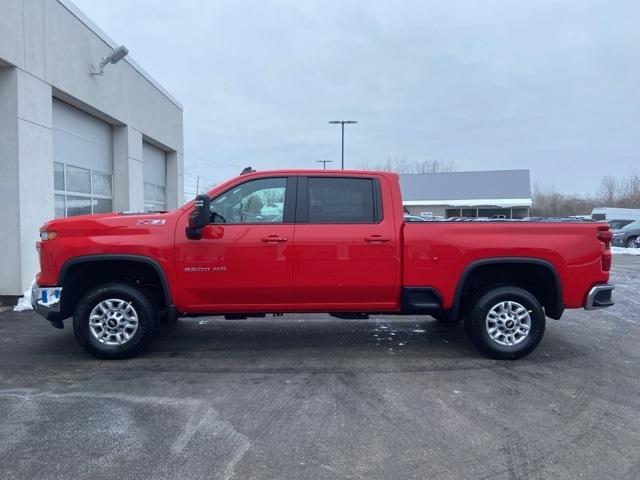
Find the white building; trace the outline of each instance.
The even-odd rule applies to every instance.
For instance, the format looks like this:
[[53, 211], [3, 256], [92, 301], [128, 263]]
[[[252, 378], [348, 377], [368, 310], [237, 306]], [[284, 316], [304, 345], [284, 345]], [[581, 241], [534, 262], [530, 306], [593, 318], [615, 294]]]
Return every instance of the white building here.
[[117, 45], [68, 0], [0, 0], [0, 250], [2, 257], [2, 273], [0, 277], [0, 296], [18, 295], [28, 287], [38, 268], [35, 246], [40, 226], [50, 218], [95, 212], [176, 208], [183, 200], [183, 114], [181, 105], [129, 56], [114, 64], [107, 64], [102, 75], [90, 75], [90, 65], [97, 66], [101, 59], [110, 54]]
[[454, 217], [488, 217], [497, 216], [507, 218], [522, 218], [528, 216], [532, 202], [529, 170], [497, 170], [493, 171], [475, 171], [426, 174], [400, 174], [400, 181], [405, 211], [412, 215], [425, 217], [440, 216], [447, 218]]

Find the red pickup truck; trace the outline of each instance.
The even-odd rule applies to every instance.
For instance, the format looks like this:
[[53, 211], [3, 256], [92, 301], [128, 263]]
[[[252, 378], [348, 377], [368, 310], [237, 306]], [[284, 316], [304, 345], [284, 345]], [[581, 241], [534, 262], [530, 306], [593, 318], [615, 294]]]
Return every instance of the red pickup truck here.
[[225, 315], [228, 319], [287, 313], [325, 312], [339, 318], [367, 318], [369, 314], [402, 315], [430, 315], [443, 322], [464, 321], [470, 340], [489, 357], [514, 360], [531, 352], [542, 339], [546, 317], [559, 319], [565, 308], [599, 309], [612, 305], [612, 285], [608, 284], [611, 259], [609, 226], [602, 223], [465, 222], [405, 222], [398, 176], [392, 173], [357, 171], [284, 171], [244, 173], [172, 212], [103, 214], [54, 220], [43, 225], [38, 246], [41, 267], [32, 294], [33, 307], [59, 329], [65, 318], [72, 317], [76, 339], [89, 353], [101, 358], [126, 358], [137, 354], [147, 345], [160, 321], [173, 321], [181, 316]]

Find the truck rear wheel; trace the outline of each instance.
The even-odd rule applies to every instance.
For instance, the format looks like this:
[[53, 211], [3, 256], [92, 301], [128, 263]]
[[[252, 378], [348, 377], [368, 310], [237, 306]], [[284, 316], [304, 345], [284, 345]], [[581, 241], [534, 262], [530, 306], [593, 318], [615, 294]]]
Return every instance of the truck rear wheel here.
[[73, 323], [75, 336], [82, 347], [93, 356], [104, 359], [121, 359], [133, 357], [142, 351], [152, 338], [157, 323], [157, 319], [149, 299], [139, 290], [129, 285], [121, 283], [109, 283], [97, 287], [91, 290], [81, 299], [76, 308]]
[[512, 286], [502, 286], [490, 290], [476, 298], [475, 304], [471, 306], [470, 313], [465, 319], [465, 327], [468, 335], [476, 347], [489, 357], [497, 359], [517, 359], [525, 356], [534, 350], [543, 337], [545, 326], [545, 314], [542, 305], [531, 293], [521, 288]]

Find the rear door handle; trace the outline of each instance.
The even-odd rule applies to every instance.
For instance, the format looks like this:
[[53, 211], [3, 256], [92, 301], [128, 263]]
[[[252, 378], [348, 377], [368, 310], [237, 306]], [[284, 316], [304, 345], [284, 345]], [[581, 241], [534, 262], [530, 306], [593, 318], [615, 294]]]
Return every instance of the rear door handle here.
[[269, 236], [265, 236], [261, 237], [261, 240], [266, 243], [281, 243], [289, 241], [286, 237], [282, 237], [278, 235], [267, 235]]
[[391, 237], [379, 235], [374, 235], [366, 237], [365, 237], [364, 241], [371, 243], [383, 243], [391, 241]]

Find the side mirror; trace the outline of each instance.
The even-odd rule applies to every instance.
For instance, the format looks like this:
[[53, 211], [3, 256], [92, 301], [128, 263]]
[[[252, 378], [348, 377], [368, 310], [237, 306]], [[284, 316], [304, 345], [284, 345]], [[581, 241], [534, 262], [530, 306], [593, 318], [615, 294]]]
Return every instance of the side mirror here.
[[189, 218], [188, 226], [186, 229], [186, 235], [188, 239], [199, 240], [202, 236], [202, 228], [209, 224], [210, 218], [210, 197], [206, 194], [201, 194], [196, 196], [194, 209]]

